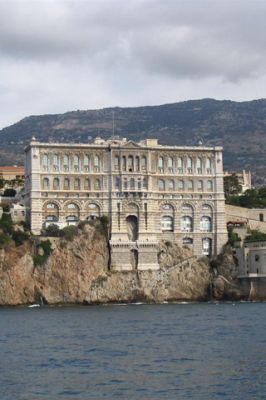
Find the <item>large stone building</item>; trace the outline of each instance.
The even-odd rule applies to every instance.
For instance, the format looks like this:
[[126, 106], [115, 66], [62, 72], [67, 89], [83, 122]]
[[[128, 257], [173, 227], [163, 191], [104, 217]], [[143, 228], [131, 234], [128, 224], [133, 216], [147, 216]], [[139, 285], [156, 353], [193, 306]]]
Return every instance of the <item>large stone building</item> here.
[[138, 143], [115, 137], [109, 140], [97, 138], [90, 144], [43, 143], [32, 140], [26, 150], [25, 197], [30, 219], [32, 232], [38, 235], [49, 223], [55, 223], [61, 228], [67, 225], [75, 224], [79, 221], [93, 219], [105, 214], [110, 217], [110, 234], [111, 268], [118, 270], [143, 269], [158, 269], [157, 253], [159, 240], [175, 241], [178, 245], [191, 247], [195, 255], [215, 255], [220, 252], [227, 239], [223, 185], [223, 164], [221, 147], [180, 147], [159, 145], [156, 139], [147, 139]]

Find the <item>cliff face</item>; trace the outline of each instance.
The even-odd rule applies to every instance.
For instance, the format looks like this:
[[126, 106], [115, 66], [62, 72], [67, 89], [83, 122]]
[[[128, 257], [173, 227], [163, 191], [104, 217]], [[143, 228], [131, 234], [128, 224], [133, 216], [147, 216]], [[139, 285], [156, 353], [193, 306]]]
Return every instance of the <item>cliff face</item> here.
[[232, 300], [249, 299], [249, 290], [244, 289], [241, 280], [237, 279], [238, 271], [237, 263], [232, 250], [230, 246], [226, 246], [222, 254], [217, 257], [216, 264], [216, 273], [213, 279], [212, 283], [213, 293], [213, 297], [218, 300]]
[[191, 254], [189, 250], [181, 249], [174, 245], [162, 243], [159, 254], [159, 262], [162, 268], [158, 271], [148, 271], [112, 272], [108, 270], [109, 252], [106, 239], [99, 231], [93, 227], [86, 225], [72, 241], [56, 238], [52, 240], [53, 252], [44, 264], [34, 266], [33, 256], [36, 252], [36, 241], [27, 241], [17, 248], [14, 244], [5, 249], [0, 250], [0, 305], [18, 305], [42, 302], [50, 304], [63, 303], [92, 303], [144, 301], [151, 302], [159, 302], [175, 300], [204, 300], [208, 298], [211, 275], [208, 262], [196, 260]]

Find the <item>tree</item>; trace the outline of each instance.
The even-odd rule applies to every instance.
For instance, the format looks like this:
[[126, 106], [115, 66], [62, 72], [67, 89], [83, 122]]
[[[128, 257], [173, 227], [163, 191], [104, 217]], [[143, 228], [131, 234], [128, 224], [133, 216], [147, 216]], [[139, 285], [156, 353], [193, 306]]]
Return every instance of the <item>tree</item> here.
[[257, 230], [251, 230], [250, 234], [247, 237], [246, 235], [245, 241], [249, 242], [260, 241], [266, 241], [266, 233], [261, 232]]
[[55, 224], [50, 224], [45, 230], [45, 235], [47, 236], [54, 237], [58, 237], [60, 233], [60, 231], [59, 227]]
[[9, 189], [5, 189], [4, 194], [5, 197], [15, 197], [16, 193], [16, 190], [11, 188], [7, 188]]
[[242, 188], [240, 184], [239, 183], [238, 178], [234, 173], [233, 175], [227, 176], [224, 177], [224, 186], [225, 196], [226, 198], [233, 195], [237, 195], [237, 194], [241, 193]]

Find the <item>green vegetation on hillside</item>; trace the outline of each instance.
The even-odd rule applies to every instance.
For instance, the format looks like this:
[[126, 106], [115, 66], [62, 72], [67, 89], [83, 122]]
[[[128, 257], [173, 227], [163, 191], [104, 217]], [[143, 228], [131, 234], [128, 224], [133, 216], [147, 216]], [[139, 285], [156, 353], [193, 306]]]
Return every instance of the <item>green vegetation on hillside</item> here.
[[242, 207], [251, 208], [266, 208], [266, 187], [261, 187], [263, 188], [247, 190], [243, 195], [237, 196], [230, 196], [226, 199], [226, 203], [229, 204]]
[[65, 239], [71, 242], [78, 233], [79, 229], [82, 230], [85, 224], [86, 225], [90, 225], [95, 226], [96, 230], [101, 233], [101, 234], [107, 238], [108, 238], [109, 228], [109, 219], [107, 215], [102, 215], [101, 217], [94, 220], [88, 221], [82, 221], [76, 226], [74, 225], [65, 227], [61, 229], [55, 224], [51, 224], [44, 230], [43, 234], [48, 237], [60, 237]]
[[137, 141], [144, 138], [157, 137], [162, 144], [187, 145], [197, 145], [199, 137], [203, 139], [203, 143], [207, 145], [220, 145], [224, 146], [225, 169], [230, 171], [250, 170], [259, 184], [265, 182], [265, 176], [266, 160], [265, 156], [266, 142], [266, 99], [245, 102], [219, 101], [211, 99], [203, 99], [156, 106], [122, 108], [118, 107], [98, 110], [74, 111], [63, 114], [33, 116], [27, 117], [15, 124], [0, 131], [1, 144], [0, 155], [0, 166], [8, 162], [12, 165], [21, 161], [23, 157], [23, 148], [35, 135], [37, 140], [56, 142], [88, 142], [88, 136], [94, 138], [98, 136], [105, 138], [112, 136], [112, 113], [115, 112], [115, 134]]
[[245, 241], [248, 242], [262, 241], [266, 241], [266, 233], [261, 232], [256, 230], [251, 230], [250, 234], [247, 237], [246, 235]]

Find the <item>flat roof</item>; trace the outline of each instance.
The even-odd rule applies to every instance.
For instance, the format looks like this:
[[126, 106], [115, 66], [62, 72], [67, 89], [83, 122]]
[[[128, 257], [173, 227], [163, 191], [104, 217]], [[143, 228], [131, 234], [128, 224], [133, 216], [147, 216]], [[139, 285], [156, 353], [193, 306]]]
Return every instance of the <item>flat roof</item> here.
[[24, 166], [0, 166], [0, 171], [16, 171], [21, 170], [19, 171], [24, 171]]
[[224, 147], [220, 146], [201, 146], [203, 145], [197, 146], [174, 146], [158, 144], [156, 145], [146, 145], [142, 143], [138, 143], [130, 141], [126, 142], [116, 143], [111, 143], [105, 142], [101, 144], [89, 143], [56, 143], [46, 142], [48, 143], [43, 142], [31, 141], [28, 146], [26, 146], [24, 150], [26, 151], [33, 147], [46, 147], [55, 148], [60, 147], [66, 148], [70, 147], [77, 148], [94, 148], [101, 149], [105, 148], [122, 149], [133, 149], [131, 150], [138, 149], [162, 150], [165, 149], [169, 150], [192, 151], [222, 151]]

